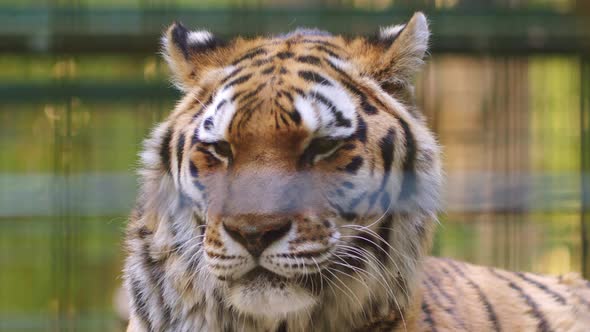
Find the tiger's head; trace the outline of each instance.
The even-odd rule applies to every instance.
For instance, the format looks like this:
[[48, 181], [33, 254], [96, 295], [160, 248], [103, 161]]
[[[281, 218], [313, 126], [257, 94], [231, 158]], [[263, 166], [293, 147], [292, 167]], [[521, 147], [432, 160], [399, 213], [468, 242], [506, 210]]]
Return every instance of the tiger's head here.
[[413, 104], [413, 79], [420, 67], [427, 48], [429, 33], [425, 16], [417, 12], [407, 24], [384, 28], [372, 38], [346, 38], [315, 30], [297, 30], [291, 33], [267, 38], [220, 40], [207, 31], [190, 31], [177, 22], [171, 26], [162, 39], [164, 56], [183, 95], [174, 112], [154, 130], [142, 153], [142, 186], [136, 230], [150, 240], [148, 252], [154, 260], [167, 260], [165, 276], [181, 301], [200, 302], [180, 290], [189, 288], [223, 308], [252, 319], [283, 320], [329, 310], [356, 315], [370, 310], [396, 310], [406, 305], [421, 258], [429, 245], [437, 207], [441, 175], [438, 146]]

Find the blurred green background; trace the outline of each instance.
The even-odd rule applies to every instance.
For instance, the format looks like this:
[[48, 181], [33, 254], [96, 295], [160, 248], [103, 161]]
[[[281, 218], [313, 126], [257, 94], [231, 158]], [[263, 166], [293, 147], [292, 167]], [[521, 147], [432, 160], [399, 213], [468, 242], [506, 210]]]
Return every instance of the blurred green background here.
[[259, 1], [211, 0], [202, 1], [114, 0], [4, 0], [0, 2], [0, 331], [115, 331], [123, 329], [112, 306], [115, 292], [121, 283], [122, 233], [136, 190], [135, 170], [140, 142], [152, 126], [171, 110], [178, 95], [167, 81], [167, 69], [157, 54], [160, 32], [174, 19], [194, 28], [207, 28], [224, 37], [285, 32], [300, 26], [314, 26], [349, 35], [374, 33], [378, 26], [404, 22], [414, 10], [423, 10], [429, 18], [433, 35], [427, 67], [417, 80], [418, 102], [444, 148], [446, 173], [445, 206], [433, 253], [481, 264], [553, 274], [577, 271], [590, 278], [590, 208], [590, 0], [334, 0], [330, 1], [292, 0]]

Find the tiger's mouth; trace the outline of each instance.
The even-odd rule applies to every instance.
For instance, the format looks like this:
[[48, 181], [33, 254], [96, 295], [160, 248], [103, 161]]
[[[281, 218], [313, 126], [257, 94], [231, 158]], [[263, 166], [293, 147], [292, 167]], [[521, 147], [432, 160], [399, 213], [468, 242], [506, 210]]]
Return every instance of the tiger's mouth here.
[[258, 266], [250, 271], [240, 278], [237, 282], [248, 283], [269, 283], [273, 285], [278, 285], [282, 283], [283, 284], [290, 281], [290, 279], [273, 272], [262, 267]]
[[229, 298], [229, 302], [237, 311], [256, 316], [277, 317], [283, 317], [289, 313], [298, 312], [305, 310], [316, 304], [318, 299], [315, 288], [311, 286], [311, 276], [301, 277], [285, 277], [259, 266], [253, 269], [238, 279], [228, 281]]
[[284, 289], [290, 286], [299, 287], [311, 292], [315, 294], [320, 289], [316, 289], [316, 283], [319, 283], [319, 273], [309, 274], [291, 277], [286, 277], [269, 270], [261, 266], [256, 267], [238, 279], [228, 281], [228, 286], [242, 285], [246, 285], [250, 287]]

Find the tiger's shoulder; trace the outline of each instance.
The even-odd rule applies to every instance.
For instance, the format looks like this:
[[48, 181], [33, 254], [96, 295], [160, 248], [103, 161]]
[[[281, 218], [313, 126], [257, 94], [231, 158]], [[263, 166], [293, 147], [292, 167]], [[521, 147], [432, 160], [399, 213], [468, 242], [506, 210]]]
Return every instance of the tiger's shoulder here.
[[420, 301], [414, 305], [416, 311], [418, 330], [433, 331], [588, 331], [590, 327], [590, 283], [575, 273], [558, 276], [549, 276], [520, 272], [514, 272], [488, 267], [473, 265], [448, 259], [430, 257], [425, 259], [422, 276]]

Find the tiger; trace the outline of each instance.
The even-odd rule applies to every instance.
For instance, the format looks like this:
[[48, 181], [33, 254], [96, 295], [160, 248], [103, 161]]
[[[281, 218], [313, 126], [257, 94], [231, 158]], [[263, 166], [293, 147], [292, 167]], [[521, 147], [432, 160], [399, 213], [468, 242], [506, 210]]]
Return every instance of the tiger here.
[[173, 110], [144, 142], [141, 159], [139, 194], [126, 231], [125, 287], [132, 306], [127, 331], [577, 331], [590, 330], [590, 284], [575, 273], [556, 277], [504, 270], [428, 256], [441, 207], [440, 191], [444, 183], [440, 147], [415, 101], [414, 82], [427, 54], [430, 33], [426, 16], [418, 11], [404, 24], [381, 28], [372, 36], [346, 37], [315, 29], [298, 29], [282, 35], [224, 40], [205, 30], [190, 30], [176, 21], [163, 33], [162, 53], [171, 70], [173, 82], [183, 95]]

